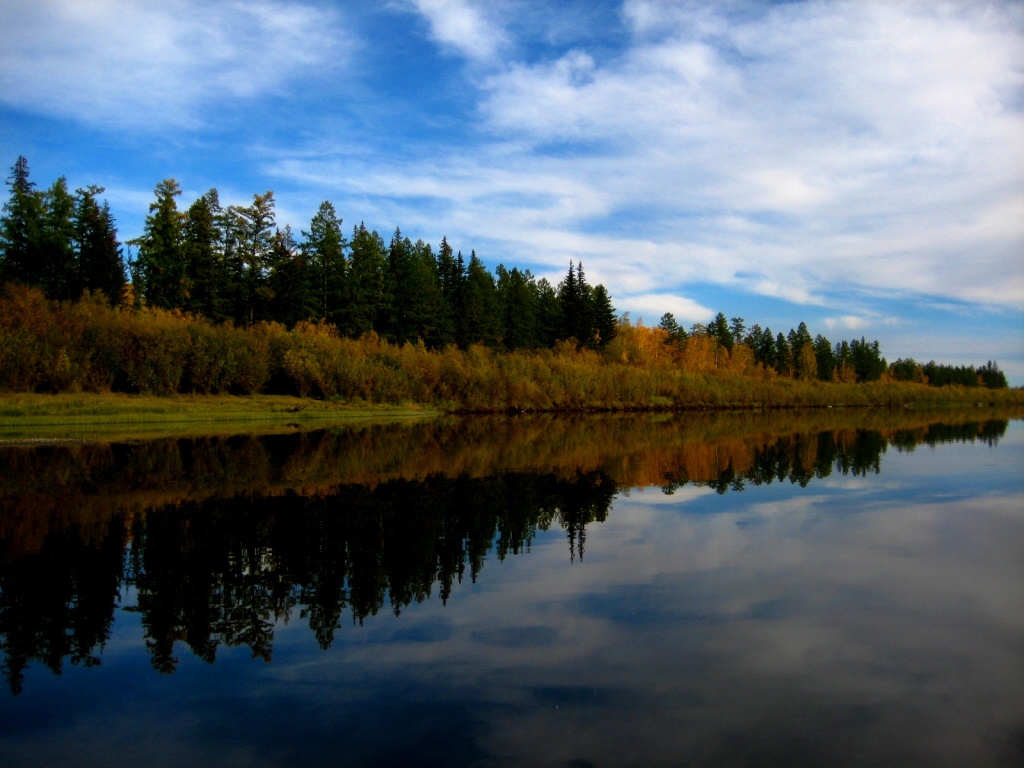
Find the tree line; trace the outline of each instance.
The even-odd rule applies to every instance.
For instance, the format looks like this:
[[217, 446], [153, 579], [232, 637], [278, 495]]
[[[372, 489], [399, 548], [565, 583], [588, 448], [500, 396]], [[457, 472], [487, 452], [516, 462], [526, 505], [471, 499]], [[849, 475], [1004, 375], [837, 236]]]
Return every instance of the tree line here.
[[[10, 194], [0, 219], [0, 282], [35, 286], [54, 302], [101, 296], [112, 306], [175, 312], [245, 329], [272, 322], [290, 329], [326, 324], [341, 338], [357, 339], [371, 333], [392, 345], [421, 344], [429, 350], [478, 345], [497, 350], [542, 350], [564, 343], [637, 361], [645, 355], [612, 343], [629, 325], [628, 317], [617, 317], [606, 287], [588, 284], [582, 263], [572, 263], [557, 287], [525, 270], [498, 265], [493, 275], [473, 250], [468, 261], [443, 238], [436, 251], [421, 239], [414, 242], [397, 227], [389, 243], [361, 222], [347, 238], [332, 202], [324, 201], [298, 239], [289, 227], [277, 226], [273, 191], [253, 195], [252, 205], [223, 207], [214, 188], [180, 211], [181, 186], [172, 178], [157, 183], [141, 237], [129, 241], [126, 260], [108, 205], [98, 199], [104, 188], [92, 186], [70, 193], [63, 177], [41, 192], [30, 179], [27, 159], [19, 156], [8, 179]], [[882, 379], [1005, 389], [1007, 380], [993, 361], [978, 369], [901, 360], [889, 366], [876, 342], [860, 338], [833, 344], [821, 334], [812, 337], [805, 323], [785, 334], [720, 313], [707, 324], [697, 323], [687, 331], [667, 312], [656, 329], [670, 351], [670, 361], [698, 372], [722, 371], [738, 375], [777, 376], [806, 381], [868, 382]], [[634, 331], [630, 342], [641, 345], [650, 334]]]
[[606, 288], [588, 284], [582, 263], [572, 264], [558, 287], [528, 271], [499, 265], [493, 275], [473, 250], [468, 261], [443, 238], [436, 252], [420, 239], [414, 242], [396, 229], [389, 243], [361, 222], [346, 239], [332, 202], [324, 201], [298, 240], [289, 226], [277, 227], [273, 191], [254, 195], [251, 206], [222, 206], [214, 188], [180, 211], [177, 204], [182, 189], [174, 178], [157, 183], [141, 237], [128, 241], [129, 257], [125, 260], [108, 205], [96, 202], [102, 188], [90, 187], [69, 195], [64, 177], [41, 193], [30, 180], [27, 159], [19, 157], [9, 178], [10, 199], [4, 207], [0, 280], [38, 286], [51, 299], [77, 299], [86, 291], [102, 291], [109, 301], [192, 313], [212, 320], [250, 326], [260, 322], [278, 322], [289, 328], [302, 321], [323, 321], [335, 326], [343, 336], [356, 338], [371, 331], [393, 343], [422, 342], [431, 349], [480, 343], [512, 350], [550, 347], [558, 340], [575, 339], [579, 346], [602, 348], [614, 337], [617, 317]]

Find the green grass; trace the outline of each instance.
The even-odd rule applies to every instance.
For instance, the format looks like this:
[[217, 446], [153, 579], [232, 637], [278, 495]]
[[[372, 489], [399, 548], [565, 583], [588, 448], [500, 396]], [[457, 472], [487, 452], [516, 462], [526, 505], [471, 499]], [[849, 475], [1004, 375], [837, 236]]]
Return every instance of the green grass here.
[[341, 422], [374, 422], [431, 418], [440, 415], [439, 411], [416, 405], [397, 406], [340, 404], [327, 401], [283, 396], [182, 395], [165, 397], [121, 394], [68, 393], [52, 394], [0, 394], [0, 440], [60, 440], [137, 438], [142, 437], [284, 432], [307, 428], [318, 428]]

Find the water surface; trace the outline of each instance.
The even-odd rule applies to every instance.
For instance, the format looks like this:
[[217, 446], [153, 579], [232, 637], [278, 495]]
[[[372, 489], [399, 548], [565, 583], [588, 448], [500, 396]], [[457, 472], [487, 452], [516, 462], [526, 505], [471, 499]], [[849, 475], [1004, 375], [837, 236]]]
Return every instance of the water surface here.
[[1024, 423], [979, 411], [936, 416], [901, 413], [483, 419], [290, 435], [102, 445], [0, 446], [0, 655], [6, 690], [0, 692], [0, 764], [21, 765], [831, 765], [1021, 765], [1024, 747]]

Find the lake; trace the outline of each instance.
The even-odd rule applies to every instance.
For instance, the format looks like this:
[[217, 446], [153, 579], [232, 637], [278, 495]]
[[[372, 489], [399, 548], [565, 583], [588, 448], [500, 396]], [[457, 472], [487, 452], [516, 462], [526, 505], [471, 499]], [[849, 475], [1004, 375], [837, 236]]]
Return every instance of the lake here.
[[0, 766], [386, 766], [1024, 766], [1024, 421], [1017, 415], [970, 409], [952, 412], [818, 411], [807, 413], [480, 417], [255, 436], [101, 444], [0, 444]]

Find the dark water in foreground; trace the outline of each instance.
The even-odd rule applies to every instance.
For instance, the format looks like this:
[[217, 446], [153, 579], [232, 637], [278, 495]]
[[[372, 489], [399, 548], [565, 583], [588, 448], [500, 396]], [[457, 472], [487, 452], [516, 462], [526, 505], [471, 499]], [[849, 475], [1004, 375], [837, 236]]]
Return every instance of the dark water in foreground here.
[[0, 765], [123, 765], [968, 766], [1024, 766], [1024, 422], [966, 412], [946, 416], [873, 414], [487, 419], [294, 435], [108, 445], [0, 446]]

